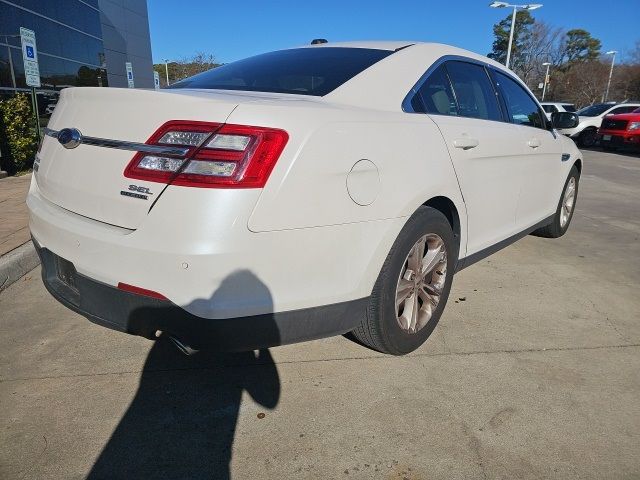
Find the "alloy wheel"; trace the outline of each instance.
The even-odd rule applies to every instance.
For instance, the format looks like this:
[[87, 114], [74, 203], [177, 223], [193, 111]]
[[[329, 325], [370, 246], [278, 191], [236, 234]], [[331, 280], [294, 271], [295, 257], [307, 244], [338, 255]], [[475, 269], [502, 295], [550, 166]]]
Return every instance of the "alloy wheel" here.
[[570, 218], [575, 204], [576, 190], [576, 182], [575, 177], [571, 177], [568, 182], [563, 196], [561, 208], [560, 213], [560, 225], [563, 229], [567, 224]]
[[396, 315], [399, 326], [406, 333], [413, 334], [421, 330], [429, 321], [438, 305], [445, 284], [447, 272], [447, 253], [444, 241], [439, 235], [431, 233], [420, 238], [411, 249], [405, 260], [398, 279], [396, 291]]

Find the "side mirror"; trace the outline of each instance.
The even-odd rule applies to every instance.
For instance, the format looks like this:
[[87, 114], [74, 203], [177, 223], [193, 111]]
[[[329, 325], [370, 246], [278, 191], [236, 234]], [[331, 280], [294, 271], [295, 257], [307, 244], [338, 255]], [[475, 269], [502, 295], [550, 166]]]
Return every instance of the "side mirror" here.
[[559, 129], [569, 129], [577, 127], [579, 123], [579, 118], [577, 114], [572, 112], [554, 112], [551, 116], [551, 121], [554, 128]]

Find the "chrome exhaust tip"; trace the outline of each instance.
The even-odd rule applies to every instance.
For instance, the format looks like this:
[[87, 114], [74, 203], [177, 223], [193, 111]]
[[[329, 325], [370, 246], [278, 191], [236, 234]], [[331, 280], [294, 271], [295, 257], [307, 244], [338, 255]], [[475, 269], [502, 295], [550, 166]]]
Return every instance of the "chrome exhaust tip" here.
[[170, 334], [169, 339], [184, 355], [190, 356], [196, 353], [198, 353], [198, 350], [194, 349], [188, 345], [184, 344], [181, 340], [176, 337]]

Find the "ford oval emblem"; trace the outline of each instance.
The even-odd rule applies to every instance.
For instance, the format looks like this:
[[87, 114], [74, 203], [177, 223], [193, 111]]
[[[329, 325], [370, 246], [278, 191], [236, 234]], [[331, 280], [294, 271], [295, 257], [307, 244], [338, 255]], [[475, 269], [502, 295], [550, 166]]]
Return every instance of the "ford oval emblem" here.
[[75, 148], [82, 143], [82, 134], [78, 129], [74, 128], [62, 128], [58, 133], [57, 138], [59, 143], [64, 147], [68, 149], [72, 149]]

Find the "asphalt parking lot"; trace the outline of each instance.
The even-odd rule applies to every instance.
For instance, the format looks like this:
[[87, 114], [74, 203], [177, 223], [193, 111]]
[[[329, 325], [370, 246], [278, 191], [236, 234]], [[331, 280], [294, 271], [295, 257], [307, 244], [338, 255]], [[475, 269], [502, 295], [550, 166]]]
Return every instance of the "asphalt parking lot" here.
[[569, 233], [559, 240], [529, 237], [457, 275], [446, 312], [431, 339], [415, 353], [398, 358], [381, 355], [340, 337], [272, 349], [268, 352], [235, 354], [202, 353], [187, 358], [162, 340], [156, 343], [97, 327], [57, 303], [45, 292], [36, 269], [0, 295], [0, 478], [168, 478], [288, 478], [493, 479], [497, 478], [640, 479], [640, 157], [587, 150], [576, 213]]

